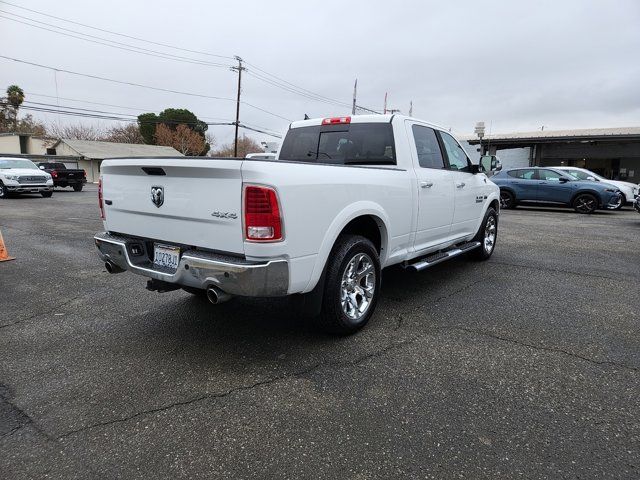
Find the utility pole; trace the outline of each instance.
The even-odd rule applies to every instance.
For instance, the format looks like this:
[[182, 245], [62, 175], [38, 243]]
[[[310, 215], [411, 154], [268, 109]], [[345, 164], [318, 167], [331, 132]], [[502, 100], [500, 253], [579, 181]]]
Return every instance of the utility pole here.
[[352, 115], [355, 115], [356, 113], [356, 105], [357, 87], [357, 77], [354, 85], [353, 96]]
[[384, 103], [383, 110], [383, 114], [386, 114], [387, 112], [387, 92], [385, 92]]
[[238, 56], [233, 57], [238, 61], [238, 67], [231, 67], [231, 71], [237, 71], [238, 73], [237, 99], [236, 106], [235, 134], [234, 149], [234, 157], [237, 157], [238, 153], [238, 142], [239, 120], [240, 107], [241, 85], [241, 77], [242, 71], [246, 69], [242, 65], [243, 60]]
[[409, 116], [410, 117], [414, 116], [413, 115], [413, 106], [412, 101], [410, 101]]

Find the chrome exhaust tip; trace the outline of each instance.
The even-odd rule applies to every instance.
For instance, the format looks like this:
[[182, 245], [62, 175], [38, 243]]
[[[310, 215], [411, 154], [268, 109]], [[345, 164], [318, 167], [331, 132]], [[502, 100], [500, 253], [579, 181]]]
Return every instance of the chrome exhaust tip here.
[[113, 274], [121, 273], [125, 271], [125, 270], [121, 268], [112, 262], [108, 261], [106, 262], [105, 263], [105, 269], [106, 269], [108, 273]]
[[214, 286], [209, 286], [206, 291], [207, 299], [213, 304], [219, 304], [228, 301], [233, 297], [231, 295]]

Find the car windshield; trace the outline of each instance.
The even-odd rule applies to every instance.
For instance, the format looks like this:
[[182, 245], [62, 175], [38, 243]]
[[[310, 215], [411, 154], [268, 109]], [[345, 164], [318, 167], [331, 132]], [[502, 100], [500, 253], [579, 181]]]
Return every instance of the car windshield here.
[[0, 169], [39, 169], [32, 161], [24, 159], [0, 159]]

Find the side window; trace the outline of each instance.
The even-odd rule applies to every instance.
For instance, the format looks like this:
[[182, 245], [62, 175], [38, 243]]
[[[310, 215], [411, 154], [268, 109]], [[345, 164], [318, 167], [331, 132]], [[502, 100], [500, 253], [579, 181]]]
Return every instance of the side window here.
[[557, 172], [550, 170], [542, 169], [540, 170], [539, 171], [539, 179], [542, 180], [555, 182], [559, 182], [561, 177], [563, 179], [563, 175]]
[[441, 131], [439, 133], [443, 142], [449, 163], [449, 168], [452, 170], [471, 172], [470, 162], [465, 152], [455, 139], [450, 135]]
[[515, 178], [529, 180], [533, 180], [535, 176], [535, 170], [531, 169], [523, 169], [519, 170], [513, 170], [508, 172], [508, 175]]
[[418, 157], [419, 165], [424, 168], [444, 169], [445, 167], [444, 161], [436, 135], [433, 129], [419, 125], [413, 125], [412, 129]]

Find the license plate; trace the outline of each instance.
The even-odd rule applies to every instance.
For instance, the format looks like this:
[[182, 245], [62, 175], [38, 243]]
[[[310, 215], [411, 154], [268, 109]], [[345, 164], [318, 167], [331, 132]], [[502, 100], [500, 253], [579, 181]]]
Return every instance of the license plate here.
[[176, 270], [178, 266], [180, 253], [180, 249], [177, 247], [162, 245], [158, 244], [154, 244], [154, 266]]

